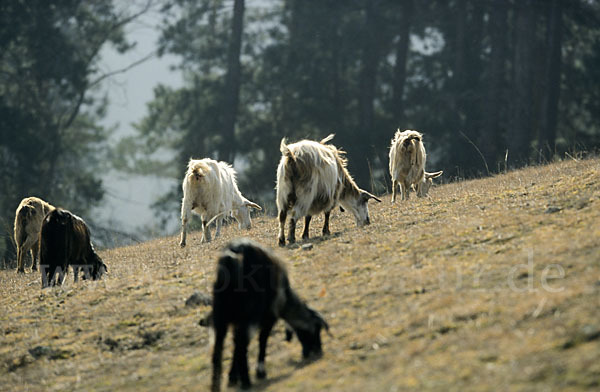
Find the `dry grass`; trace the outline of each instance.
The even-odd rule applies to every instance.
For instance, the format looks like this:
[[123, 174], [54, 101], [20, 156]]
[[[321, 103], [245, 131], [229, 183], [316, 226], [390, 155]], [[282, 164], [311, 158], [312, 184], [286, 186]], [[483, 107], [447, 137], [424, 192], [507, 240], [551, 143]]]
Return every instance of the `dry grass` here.
[[[515, 390], [576, 390], [600, 388], [600, 160], [587, 160], [530, 168], [486, 179], [450, 184], [433, 189], [429, 200], [416, 199], [391, 205], [389, 196], [371, 207], [372, 225], [363, 230], [356, 228], [350, 215], [336, 212], [330, 224], [334, 233], [330, 238], [314, 237], [312, 250], [304, 251], [297, 246], [276, 250], [287, 262], [293, 285], [330, 323], [333, 337], [324, 337], [325, 356], [318, 362], [302, 364], [299, 343], [284, 343], [281, 324], [274, 331], [267, 360], [268, 380], [254, 384], [256, 390], [277, 391]], [[211, 346], [208, 331], [196, 325], [206, 308], [185, 308], [184, 302], [195, 290], [209, 292], [219, 248], [240, 232], [233, 226], [225, 228], [223, 237], [207, 246], [199, 243], [199, 233], [192, 233], [186, 249], [180, 249], [174, 236], [102, 253], [111, 275], [100, 282], [73, 283], [70, 276], [62, 288], [41, 290], [39, 274], [18, 275], [13, 269], [0, 272], [0, 389], [19, 391], [32, 390], [165, 390], [170, 391], [205, 390], [209, 384]], [[251, 231], [242, 234], [274, 247], [278, 225], [273, 218], [257, 218]], [[257, 343], [252, 342], [250, 364], [253, 369]], [[314, 221], [313, 235], [319, 235], [320, 217]]]

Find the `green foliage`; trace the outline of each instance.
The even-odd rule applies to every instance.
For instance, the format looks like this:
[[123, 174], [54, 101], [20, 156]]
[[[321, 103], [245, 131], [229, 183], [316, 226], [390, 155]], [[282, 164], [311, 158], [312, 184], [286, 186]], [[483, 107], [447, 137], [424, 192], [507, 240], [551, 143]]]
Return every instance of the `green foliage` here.
[[0, 247], [7, 258], [10, 247], [14, 212], [20, 200], [27, 196], [39, 196], [52, 203], [83, 214], [102, 199], [104, 192], [99, 174], [106, 154], [106, 140], [110, 131], [99, 125], [99, 121], [105, 114], [106, 98], [99, 95], [97, 88], [107, 75], [101, 74], [98, 64], [100, 49], [108, 43], [122, 53], [133, 46], [123, 36], [123, 26], [140, 14], [127, 15], [115, 8], [112, 0], [85, 2], [77, 0], [43, 1], [21, 1], [11, 0], [0, 3], [0, 160], [2, 164], [0, 175], [3, 191], [0, 197], [0, 229], [4, 240]]
[[[138, 123], [138, 137], [122, 142], [123, 151], [129, 151], [127, 167], [144, 174], [152, 163], [162, 171], [170, 165], [181, 179], [188, 158], [218, 157], [224, 141], [235, 145], [235, 165], [241, 168], [240, 183], [243, 192], [264, 203], [272, 199], [280, 139], [320, 138], [335, 132], [334, 143], [348, 152], [350, 169], [360, 186], [384, 193], [387, 187], [387, 148], [396, 128], [423, 130], [431, 170], [444, 169], [449, 178], [487, 174], [503, 168], [507, 149], [509, 166], [543, 162], [572, 148], [592, 150], [600, 144], [598, 92], [600, 61], [600, 4], [596, 1], [525, 1], [496, 0], [484, 2], [473, 0], [440, 1], [388, 0], [282, 0], [248, 4], [244, 21], [239, 107], [233, 140], [224, 140], [223, 119], [229, 44], [232, 38], [233, 3], [219, 0], [173, 0], [167, 5], [160, 52], [180, 56], [178, 68], [185, 76], [186, 85], [177, 91], [158, 86], [147, 117]], [[176, 156], [171, 162], [147, 162], [162, 148], [174, 149]], [[179, 197], [164, 198], [157, 205], [160, 211], [176, 211]], [[558, 46], [559, 62], [551, 55]], [[182, 195], [177, 187], [169, 195]]]

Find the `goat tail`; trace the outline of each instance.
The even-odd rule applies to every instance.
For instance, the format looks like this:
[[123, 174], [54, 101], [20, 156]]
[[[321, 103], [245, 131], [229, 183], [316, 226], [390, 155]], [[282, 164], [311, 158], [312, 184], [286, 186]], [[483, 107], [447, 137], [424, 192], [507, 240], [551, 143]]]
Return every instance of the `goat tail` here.
[[15, 237], [15, 242], [19, 245], [23, 244], [27, 237], [27, 232], [26, 228], [29, 220], [30, 220], [31, 216], [35, 214], [35, 208], [29, 205], [23, 205], [19, 210], [17, 216], [17, 221]]
[[287, 157], [293, 160], [295, 160], [295, 157], [292, 151], [291, 151], [286, 143], [286, 139], [284, 138], [282, 138], [280, 145], [280, 150], [283, 156]]
[[319, 142], [319, 143], [324, 145], [325, 144], [332, 140], [334, 138], [335, 134], [331, 133], [333, 134], [330, 134]]

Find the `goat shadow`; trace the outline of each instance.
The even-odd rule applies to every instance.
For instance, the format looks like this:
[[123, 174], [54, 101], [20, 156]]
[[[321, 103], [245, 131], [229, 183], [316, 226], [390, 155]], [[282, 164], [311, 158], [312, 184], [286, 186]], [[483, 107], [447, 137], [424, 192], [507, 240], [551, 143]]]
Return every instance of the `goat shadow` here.
[[295, 243], [291, 244], [287, 243], [284, 248], [289, 249], [297, 249], [302, 247], [303, 245], [311, 243], [312, 244], [319, 244], [328, 240], [341, 237], [345, 231], [335, 232], [328, 235], [324, 235], [311, 237], [307, 239], [298, 239]]
[[252, 390], [257, 391], [265, 390], [269, 387], [278, 383], [288, 378], [292, 375], [294, 371], [301, 369], [306, 366], [310, 365], [314, 363], [322, 358], [322, 356], [315, 358], [298, 360], [290, 359], [286, 363], [294, 368], [290, 370], [281, 374], [276, 375], [272, 377], [267, 374], [267, 378], [262, 380], [256, 379], [252, 385]]

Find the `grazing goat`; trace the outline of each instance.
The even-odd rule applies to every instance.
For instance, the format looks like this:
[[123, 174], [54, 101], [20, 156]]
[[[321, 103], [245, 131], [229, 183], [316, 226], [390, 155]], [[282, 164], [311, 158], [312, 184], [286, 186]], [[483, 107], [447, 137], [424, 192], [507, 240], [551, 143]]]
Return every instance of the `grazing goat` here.
[[428, 192], [431, 187], [433, 183], [432, 179], [441, 176], [443, 173], [443, 171], [433, 172], [435, 173], [430, 173], [425, 171], [424, 174], [424, 179], [418, 185], [417, 183], [416, 192], [418, 197], [426, 197], [428, 196]]
[[262, 210], [259, 205], [243, 197], [237, 186], [235, 170], [227, 163], [206, 158], [199, 160], [191, 159], [188, 164], [188, 168], [182, 185], [184, 193], [181, 210], [181, 220], [182, 224], [180, 242], [181, 248], [186, 246], [186, 227], [191, 210], [201, 216], [203, 232], [201, 242], [211, 242], [209, 226], [212, 220], [216, 220], [216, 228], [215, 237], [219, 236], [223, 219], [223, 215], [230, 214], [238, 221], [240, 228], [251, 229], [250, 208]]
[[24, 271], [24, 258], [28, 251], [31, 253], [33, 271], [37, 271], [36, 261], [39, 255], [39, 235], [42, 222], [47, 213], [53, 210], [53, 206], [43, 200], [36, 197], [27, 197], [21, 201], [16, 211], [14, 226], [14, 235], [17, 251], [17, 271], [23, 273]]
[[326, 235], [330, 234], [329, 225], [330, 213], [338, 203], [344, 208], [352, 212], [359, 227], [370, 223], [367, 200], [372, 199], [381, 202], [379, 198], [359, 188], [354, 181], [347, 170], [343, 151], [339, 150], [334, 146], [326, 143], [330, 141], [334, 135], [330, 135], [319, 142], [305, 140], [289, 145], [282, 139], [280, 147], [282, 157], [277, 170], [277, 193], [276, 200], [279, 217], [279, 246], [285, 246], [285, 226], [288, 210], [291, 210], [289, 225], [288, 239], [289, 243], [295, 243], [295, 229], [297, 220], [304, 216], [305, 222], [302, 238], [309, 239], [309, 225], [312, 216], [323, 212], [325, 216], [322, 234]]
[[[53, 209], [43, 220], [40, 233], [40, 268], [42, 275], [42, 288], [52, 285], [61, 284], [70, 264], [74, 269], [74, 280], [78, 281], [78, 273], [80, 269], [84, 271], [84, 279], [91, 276], [93, 280], [99, 279], [108, 269], [95, 251], [91, 243], [89, 230], [86, 224], [82, 219], [66, 210], [60, 209]], [[58, 278], [53, 279], [58, 271]]]
[[[259, 349], [256, 373], [257, 378], [266, 378], [265, 360], [268, 337], [276, 321], [281, 318], [293, 329], [302, 345], [302, 351], [304, 359], [322, 356], [321, 329], [329, 330], [329, 326], [318, 312], [308, 307], [298, 296], [290, 286], [286, 270], [282, 262], [269, 251], [252, 241], [245, 239], [237, 239], [227, 245], [219, 258], [216, 279], [213, 288], [213, 307], [212, 316], [207, 317], [208, 323], [213, 325], [215, 332], [215, 339], [212, 358], [213, 369], [212, 380], [212, 391], [220, 391], [223, 346], [229, 324], [234, 325], [234, 350], [228, 384], [234, 385], [240, 382], [243, 390], [251, 386], [248, 371], [247, 348], [254, 329], [259, 328]], [[288, 341], [292, 335], [286, 331]]]
[[392, 140], [389, 156], [389, 169], [392, 180], [392, 203], [395, 203], [397, 188], [400, 184], [402, 201], [409, 199], [409, 193], [411, 186], [415, 187], [418, 196], [422, 197], [427, 195], [427, 192], [432, 182], [431, 179], [440, 175], [444, 172], [427, 173], [427, 177], [425, 171], [426, 153], [422, 138], [422, 134], [413, 130], [402, 131], [398, 130]]

